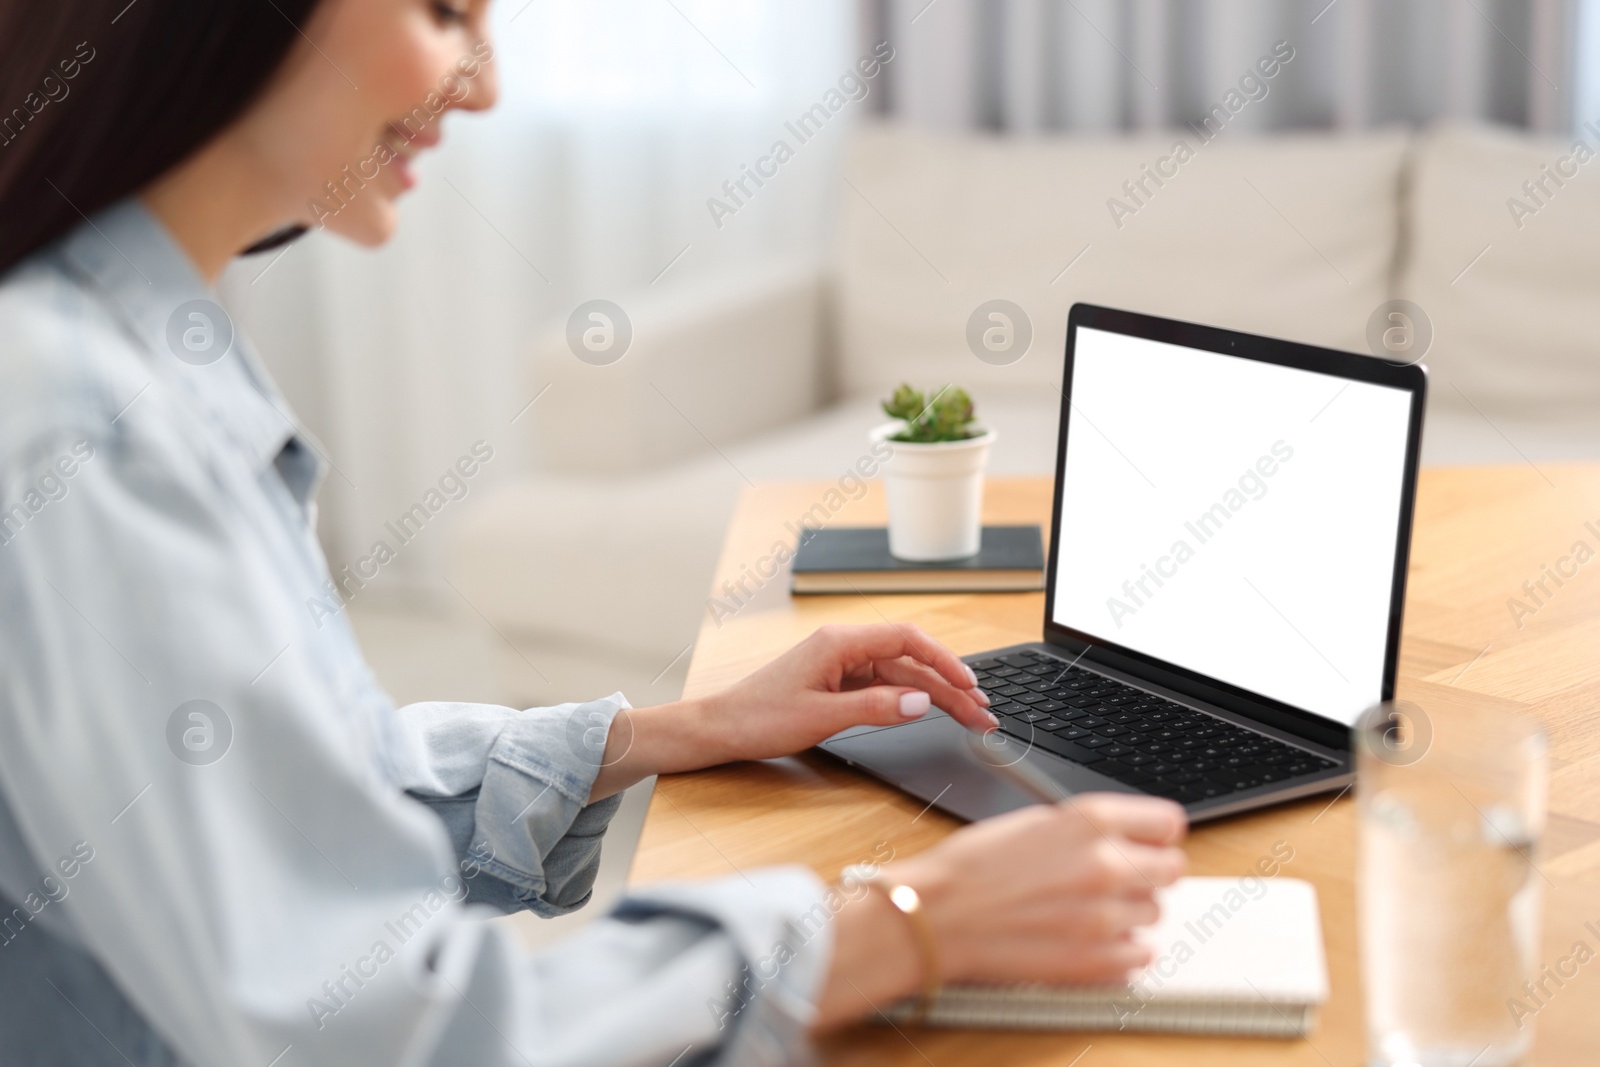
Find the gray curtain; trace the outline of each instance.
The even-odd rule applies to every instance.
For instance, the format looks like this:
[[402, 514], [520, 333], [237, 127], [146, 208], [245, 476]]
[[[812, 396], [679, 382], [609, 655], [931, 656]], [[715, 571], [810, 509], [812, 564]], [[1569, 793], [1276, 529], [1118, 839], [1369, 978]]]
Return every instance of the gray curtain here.
[[923, 126], [986, 129], [1023, 133], [1052, 130], [1099, 132], [1164, 128], [1202, 121], [1278, 41], [1287, 41], [1295, 55], [1267, 84], [1267, 92], [1234, 115], [1232, 124], [1248, 129], [1357, 128], [1396, 122], [1424, 123], [1443, 118], [1476, 119], [1554, 132], [1574, 129], [1584, 92], [1578, 54], [1594, 15], [1584, 0], [862, 0], [862, 33], [894, 43], [898, 54], [879, 110]]

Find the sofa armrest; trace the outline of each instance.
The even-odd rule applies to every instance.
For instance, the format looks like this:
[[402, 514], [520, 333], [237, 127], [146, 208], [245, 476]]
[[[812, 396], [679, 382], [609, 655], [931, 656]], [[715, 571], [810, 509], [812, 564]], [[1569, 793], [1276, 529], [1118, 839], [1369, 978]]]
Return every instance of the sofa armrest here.
[[631, 323], [632, 339], [622, 358], [603, 366], [580, 361], [568, 346], [565, 321], [557, 324], [540, 340], [533, 357], [533, 391], [549, 387], [530, 413], [535, 466], [546, 473], [569, 475], [620, 475], [644, 472], [721, 449], [747, 437], [797, 420], [820, 406], [824, 387], [821, 355], [823, 280], [815, 266], [790, 264], [643, 292], [618, 301]]
[[715, 453], [702, 458], [640, 476], [611, 478], [534, 474], [498, 488], [465, 510], [453, 541], [452, 573], [459, 592], [503, 634], [564, 643], [602, 660], [607, 655], [653, 663], [648, 675], [655, 675], [695, 637], [728, 521], [742, 482]]

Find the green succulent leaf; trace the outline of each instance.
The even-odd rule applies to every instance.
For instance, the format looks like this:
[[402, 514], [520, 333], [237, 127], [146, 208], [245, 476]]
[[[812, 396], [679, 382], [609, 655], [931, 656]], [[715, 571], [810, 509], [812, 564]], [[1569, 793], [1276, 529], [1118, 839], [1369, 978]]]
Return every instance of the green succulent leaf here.
[[963, 388], [947, 385], [927, 398], [908, 384], [903, 384], [881, 404], [885, 413], [906, 423], [905, 429], [892, 436], [891, 440], [909, 443], [933, 443], [965, 440], [976, 435], [970, 427], [975, 418], [975, 408], [969, 395]]
[[889, 399], [883, 402], [883, 409], [890, 417], [910, 421], [919, 416], [925, 407], [925, 402], [922, 393], [914, 389], [908, 384], [902, 384]]

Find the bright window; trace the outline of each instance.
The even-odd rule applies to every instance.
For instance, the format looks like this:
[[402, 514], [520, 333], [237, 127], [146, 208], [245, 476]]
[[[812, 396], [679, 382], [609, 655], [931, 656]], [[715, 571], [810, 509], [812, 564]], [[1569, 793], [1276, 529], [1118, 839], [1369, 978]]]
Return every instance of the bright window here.
[[508, 103], [559, 112], [753, 112], [785, 102], [811, 84], [826, 85], [851, 58], [847, 55], [853, 5], [847, 0], [510, 0], [496, 8], [497, 40], [514, 61], [503, 65]]

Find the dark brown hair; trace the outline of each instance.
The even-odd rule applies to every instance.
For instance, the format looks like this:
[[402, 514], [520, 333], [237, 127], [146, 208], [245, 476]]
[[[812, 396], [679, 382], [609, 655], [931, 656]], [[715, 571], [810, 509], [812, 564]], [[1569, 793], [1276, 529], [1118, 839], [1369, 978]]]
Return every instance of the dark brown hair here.
[[283, 60], [318, 0], [18, 0], [0, 0], [0, 274], [102, 209], [130, 195], [196, 150], [245, 110]]

